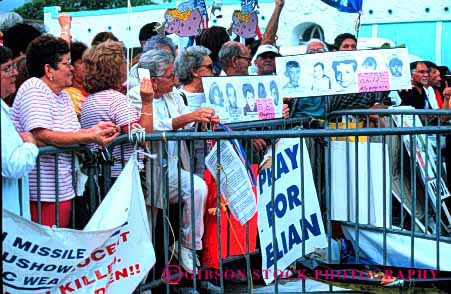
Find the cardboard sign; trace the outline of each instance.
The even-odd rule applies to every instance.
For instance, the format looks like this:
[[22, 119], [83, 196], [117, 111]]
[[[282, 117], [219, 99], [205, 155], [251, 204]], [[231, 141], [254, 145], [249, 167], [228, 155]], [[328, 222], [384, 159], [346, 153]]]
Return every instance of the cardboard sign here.
[[276, 76], [267, 76], [231, 76], [209, 77], [203, 77], [202, 80], [207, 103], [202, 106], [208, 106], [214, 108], [216, 112], [220, 117], [222, 123], [229, 123], [249, 121], [265, 119], [282, 118], [283, 106], [282, 96], [280, 96], [279, 88]]
[[307, 97], [340, 94], [371, 92], [405, 89], [411, 89], [411, 79], [408, 52], [406, 48], [390, 49], [345, 51], [318, 53], [280, 57], [276, 58], [277, 77], [281, 86], [281, 97]]
[[[318, 200], [314, 184], [310, 161], [305, 143], [302, 141], [304, 153], [303, 159], [301, 159], [300, 140], [294, 137], [293, 139], [282, 139], [276, 144], [275, 157], [275, 171], [272, 171], [270, 162], [265, 162], [259, 174], [257, 187], [258, 193], [258, 226], [262, 256], [262, 272], [274, 273], [275, 260], [277, 260], [277, 269], [282, 271], [296, 260], [302, 256], [302, 244], [305, 244], [305, 255], [318, 249], [327, 247], [327, 241]], [[276, 278], [273, 273], [263, 277], [267, 285]], [[301, 173], [305, 173], [303, 185], [304, 196], [302, 200]], [[272, 205], [271, 192], [274, 184], [274, 206]], [[275, 242], [273, 244], [273, 227], [274, 223], [276, 228]], [[302, 220], [302, 205], [305, 210], [305, 218]], [[274, 175], [275, 181], [271, 182]]]

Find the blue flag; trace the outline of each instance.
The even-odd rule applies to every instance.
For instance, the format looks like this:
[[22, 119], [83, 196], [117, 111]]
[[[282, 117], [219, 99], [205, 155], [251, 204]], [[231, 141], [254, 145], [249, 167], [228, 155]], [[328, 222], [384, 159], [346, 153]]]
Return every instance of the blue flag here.
[[357, 13], [361, 11], [362, 9], [362, 4], [363, 0], [320, 0], [323, 2], [333, 7], [342, 12], [353, 13]]

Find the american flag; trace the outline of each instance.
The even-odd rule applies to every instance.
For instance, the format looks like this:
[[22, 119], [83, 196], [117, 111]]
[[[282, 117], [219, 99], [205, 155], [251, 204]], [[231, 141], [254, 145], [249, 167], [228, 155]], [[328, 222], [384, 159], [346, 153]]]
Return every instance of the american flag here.
[[205, 0], [197, 0], [196, 6], [199, 8], [202, 16], [202, 27], [203, 29], [208, 28], [208, 20], [209, 22], [208, 14], [205, 2]]

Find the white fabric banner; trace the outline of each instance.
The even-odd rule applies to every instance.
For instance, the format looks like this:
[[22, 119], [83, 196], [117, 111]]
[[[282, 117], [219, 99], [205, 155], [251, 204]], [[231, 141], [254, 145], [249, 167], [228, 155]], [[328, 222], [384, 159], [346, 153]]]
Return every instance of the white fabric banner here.
[[[356, 142], [335, 141], [331, 141], [331, 214], [332, 220], [347, 221], [356, 222], [356, 216], [357, 196], [358, 194], [358, 218], [360, 224], [371, 224], [379, 227], [383, 227], [383, 201], [384, 197], [383, 184], [384, 177], [386, 180], [385, 184], [386, 216], [386, 224], [388, 225], [391, 211], [390, 204], [390, 173], [388, 153], [388, 147], [385, 148], [385, 174], [383, 171], [383, 156], [384, 152], [382, 143], [374, 143], [358, 142], [358, 152], [356, 152]], [[347, 144], [349, 149], [348, 153], [349, 159], [346, 154]], [[347, 160], [349, 163], [349, 172], [347, 169]], [[358, 182], [356, 188], [357, 176], [358, 174]], [[356, 171], [356, 161], [358, 165]]]
[[[277, 247], [277, 272], [285, 270], [289, 265], [302, 256], [302, 243], [305, 242], [305, 254], [309, 254], [317, 249], [327, 247], [327, 241], [312, 173], [309, 156], [304, 141], [302, 142], [304, 157], [301, 161], [300, 142], [299, 138], [292, 139], [280, 139], [276, 145], [275, 156], [275, 182], [272, 183], [271, 159], [265, 162], [259, 173], [257, 186], [258, 190], [258, 226], [262, 256], [262, 271], [268, 270], [269, 274], [264, 276], [266, 284], [271, 283], [277, 275], [274, 273], [275, 251]], [[301, 173], [304, 173], [304, 198], [305, 220], [302, 219]], [[275, 218], [276, 244], [273, 243], [273, 215]], [[271, 202], [272, 185], [274, 185], [274, 208]], [[305, 228], [302, 232], [301, 225]]]
[[151, 242], [143, 195], [136, 160], [132, 157], [84, 230], [80, 231], [60, 228], [51, 228], [30, 222], [6, 210], [2, 210], [3, 214], [2, 252], [3, 256], [3, 293], [19, 294], [26, 293], [65, 294], [63, 293], [117, 294], [132, 293], [155, 263], [155, 254]]

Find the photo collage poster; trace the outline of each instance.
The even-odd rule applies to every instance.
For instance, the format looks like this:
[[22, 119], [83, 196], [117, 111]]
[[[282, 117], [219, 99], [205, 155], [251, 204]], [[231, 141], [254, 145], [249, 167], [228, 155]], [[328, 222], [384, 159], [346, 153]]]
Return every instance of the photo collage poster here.
[[407, 48], [397, 48], [395, 49], [386, 49], [330, 52], [279, 57], [276, 58], [277, 75], [282, 97], [306, 97], [341, 94], [385, 91], [411, 88], [410, 66]]
[[283, 105], [282, 97], [279, 92], [279, 86], [277, 82], [277, 76], [273, 75], [267, 76], [233, 76], [203, 77], [202, 79], [206, 101], [202, 106], [206, 106], [214, 108], [222, 123], [230, 123], [250, 121], [280, 118], [282, 117]]

